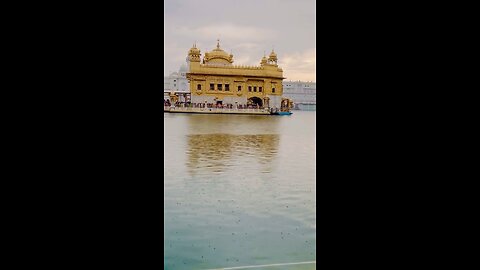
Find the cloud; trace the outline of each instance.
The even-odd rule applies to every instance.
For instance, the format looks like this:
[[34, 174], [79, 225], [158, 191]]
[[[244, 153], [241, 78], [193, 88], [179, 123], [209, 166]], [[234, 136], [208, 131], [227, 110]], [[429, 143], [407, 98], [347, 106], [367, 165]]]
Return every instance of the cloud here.
[[[214, 49], [219, 37], [221, 48], [234, 55], [234, 64], [243, 65], [258, 65], [265, 51], [268, 56], [273, 46], [278, 55], [280, 67], [284, 69], [284, 75], [290, 80], [315, 80], [315, 46], [315, 0], [309, 0], [290, 1], [284, 0], [248, 0], [240, 1], [206, 0], [202, 1], [192, 0], [165, 0], [164, 32], [165, 44], [164, 54], [165, 58], [164, 63], [166, 76], [171, 70], [177, 70], [185, 61], [188, 51], [195, 41], [203, 56], [206, 51]], [[229, 11], [214, 13], [220, 9]], [[276, 12], [269, 12], [273, 6]]]
[[184, 37], [188, 37], [192, 38], [197, 37], [202, 37], [202, 40], [206, 41], [209, 40], [215, 40], [219, 38], [222, 40], [227, 40], [233, 42], [244, 41], [246, 36], [250, 40], [256, 40], [260, 41], [264, 40], [268, 40], [276, 37], [277, 35], [276, 31], [274, 30], [263, 28], [253, 27], [238, 25], [230, 23], [217, 23], [219, 24], [201, 26], [196, 28], [182, 27], [177, 28], [176, 34]]
[[306, 81], [316, 81], [316, 48], [312, 48], [306, 50], [302, 52], [298, 52], [286, 54], [282, 57], [279, 54], [279, 66], [283, 69], [284, 73], [284, 77], [287, 77], [287, 80], [291, 80], [293, 81], [297, 80]]
[[240, 43], [233, 45], [232, 49], [249, 50], [257, 50], [262, 49], [262, 46], [258, 43]]
[[251, 57], [247, 55], [239, 55], [239, 57], [235, 58], [234, 56], [234, 65], [253, 65], [253, 61]]

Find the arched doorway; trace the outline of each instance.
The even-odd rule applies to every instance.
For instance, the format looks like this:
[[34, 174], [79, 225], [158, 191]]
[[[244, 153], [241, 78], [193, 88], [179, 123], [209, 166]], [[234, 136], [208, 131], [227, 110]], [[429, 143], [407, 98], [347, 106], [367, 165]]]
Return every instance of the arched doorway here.
[[252, 97], [248, 99], [248, 103], [252, 105], [259, 105], [257, 106], [261, 107], [263, 106], [263, 102], [261, 98], [256, 97]]

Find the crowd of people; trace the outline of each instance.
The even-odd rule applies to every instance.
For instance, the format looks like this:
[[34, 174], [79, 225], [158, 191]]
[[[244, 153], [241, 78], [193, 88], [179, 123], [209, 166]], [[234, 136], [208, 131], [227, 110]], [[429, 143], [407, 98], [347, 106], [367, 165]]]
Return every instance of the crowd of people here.
[[[264, 107], [257, 104], [244, 104], [246, 105], [240, 104], [233, 104], [229, 103], [225, 104], [219, 103], [201, 103], [181, 102], [176, 102], [174, 103], [175, 107], [180, 107], [201, 108], [216, 108], [235, 109], [233, 108], [240, 109], [264, 109]], [[172, 106], [172, 105], [169, 99], [164, 100], [164, 106], [168, 107]]]

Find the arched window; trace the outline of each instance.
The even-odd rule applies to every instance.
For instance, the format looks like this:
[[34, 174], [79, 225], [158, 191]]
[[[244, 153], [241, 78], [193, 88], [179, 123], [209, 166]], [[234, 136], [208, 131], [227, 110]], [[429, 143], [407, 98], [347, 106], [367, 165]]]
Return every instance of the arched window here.
[[201, 84], [198, 84], [197, 86], [197, 90], [201, 90]]

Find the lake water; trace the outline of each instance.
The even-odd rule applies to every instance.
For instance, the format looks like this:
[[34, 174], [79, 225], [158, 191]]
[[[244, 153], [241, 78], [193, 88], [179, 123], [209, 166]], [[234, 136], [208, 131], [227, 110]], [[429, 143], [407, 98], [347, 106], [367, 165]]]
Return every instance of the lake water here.
[[180, 114], [164, 113], [164, 256], [164, 269], [208, 269], [305, 262], [305, 264], [257, 267], [247, 269], [315, 269], [316, 253], [316, 185], [315, 181], [316, 165], [315, 111], [294, 111], [291, 116], [220, 115]]

